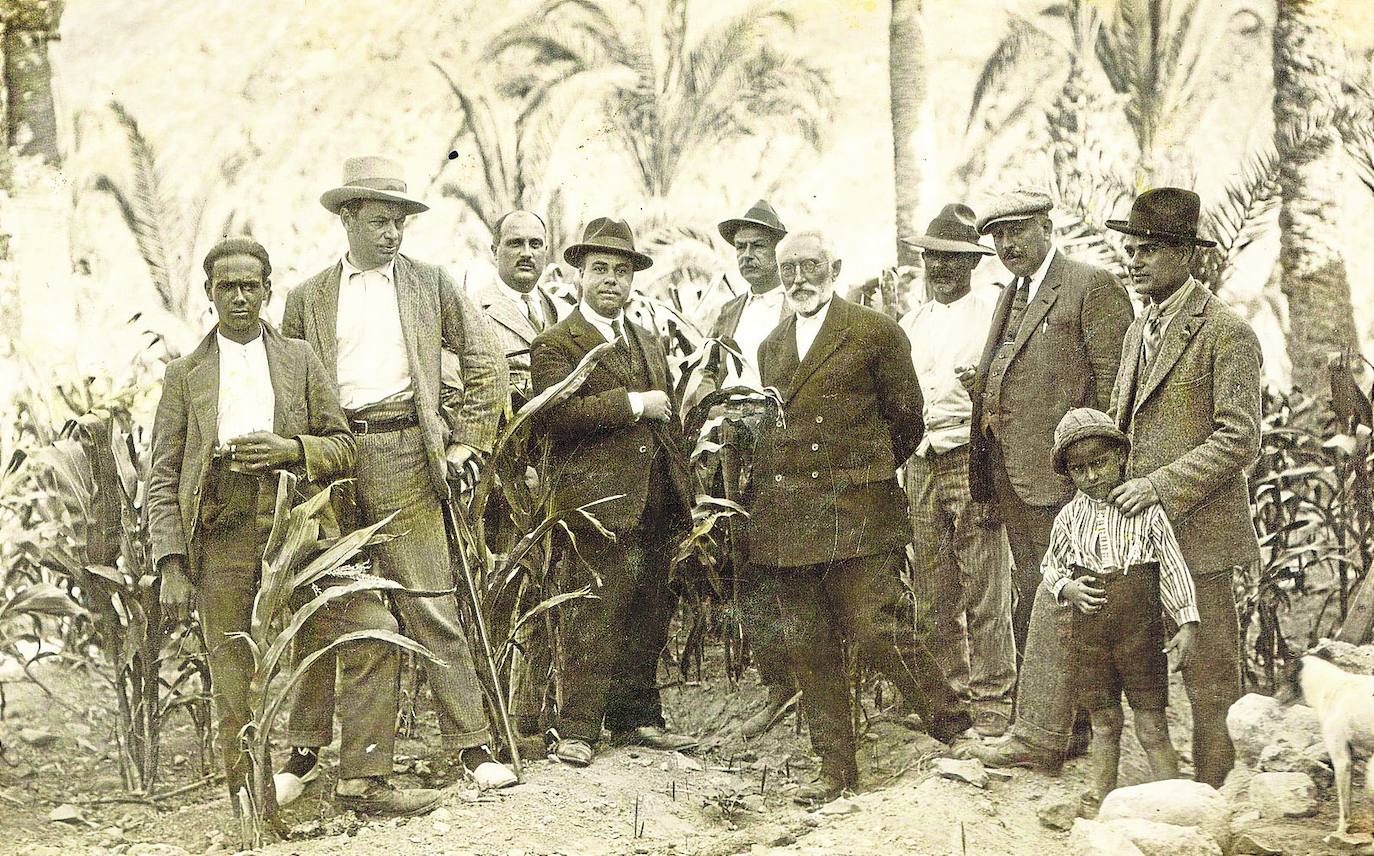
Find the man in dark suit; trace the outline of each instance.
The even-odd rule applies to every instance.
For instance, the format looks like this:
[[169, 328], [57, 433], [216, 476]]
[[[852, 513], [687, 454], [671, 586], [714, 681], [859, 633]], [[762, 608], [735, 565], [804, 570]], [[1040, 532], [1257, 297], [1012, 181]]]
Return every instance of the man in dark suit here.
[[[308, 341], [335, 382], [357, 440], [356, 509], [363, 525], [396, 513], [386, 531], [398, 536], [371, 551], [377, 573], [414, 590], [435, 591], [453, 588], [453, 574], [442, 504], [451, 498], [446, 476], [468, 474], [492, 448], [508, 394], [508, 368], [488, 325], [443, 269], [399, 254], [407, 218], [428, 208], [407, 194], [399, 165], [383, 157], [358, 157], [345, 161], [343, 184], [322, 194], [321, 205], [340, 218], [349, 246], [343, 257], [290, 292], [283, 317], [283, 334]], [[514, 773], [493, 759], [483, 697], [455, 596], [394, 599], [403, 629], [443, 661], [425, 666], [438, 713], [444, 751], [482, 788], [497, 788], [516, 784]], [[294, 754], [285, 772], [305, 776], [319, 762], [312, 749], [328, 741], [332, 693], [332, 660], [326, 655], [304, 679], [293, 709], [288, 740], [302, 751]], [[456, 407], [441, 407], [444, 351], [457, 355], [462, 375], [462, 398]]]
[[1110, 272], [1069, 259], [1052, 244], [1051, 199], [1036, 191], [1017, 191], [996, 199], [978, 223], [979, 233], [992, 235], [1000, 260], [1015, 277], [998, 301], [979, 366], [963, 368], [959, 377], [970, 384], [974, 406], [969, 473], [971, 498], [980, 502], [994, 502], [1004, 522], [1015, 563], [1016, 598], [1012, 617], [1019, 671], [1015, 722], [1010, 732], [996, 743], [969, 748], [970, 753], [991, 765], [1032, 765], [1056, 771], [1068, 750], [1072, 731], [1072, 699], [1065, 669], [1056, 668], [1057, 658], [1037, 652], [1063, 649], [1059, 630], [1071, 614], [1041, 584], [1040, 568], [1057, 512], [1072, 495], [1073, 485], [1051, 465], [1054, 430], [1068, 409], [1089, 407], [1105, 411], [1120, 358], [1121, 341], [1134, 313], [1126, 291]]
[[1248, 473], [1258, 459], [1261, 441], [1262, 356], [1257, 338], [1248, 323], [1191, 276], [1196, 248], [1216, 245], [1196, 236], [1200, 203], [1196, 193], [1178, 188], [1156, 188], [1138, 196], [1126, 221], [1108, 221], [1107, 227], [1124, 233], [1132, 284], [1147, 304], [1126, 335], [1112, 405], [1117, 424], [1133, 440], [1125, 481], [1110, 499], [1129, 515], [1161, 504], [1173, 527], [1196, 587], [1200, 621], [1197, 647], [1182, 671], [1192, 710], [1195, 779], [1220, 788], [1233, 764], [1234, 754], [1225, 716], [1242, 691], [1239, 628], [1232, 581], [1235, 570], [1261, 558], [1249, 503]]
[[601, 217], [589, 222], [582, 241], [567, 248], [563, 258], [580, 271], [580, 307], [542, 334], [534, 341], [531, 370], [535, 395], [564, 380], [590, 351], [609, 343], [594, 370], [569, 399], [541, 415], [540, 426], [551, 444], [545, 476], [552, 481], [556, 509], [573, 511], [608, 497], [619, 497], [587, 508], [600, 527], [575, 514], [567, 519], [576, 537], [574, 553], [591, 573], [595, 598], [571, 602], [564, 615], [564, 686], [554, 755], [575, 767], [590, 765], [604, 723], [617, 742], [669, 750], [691, 748], [697, 741], [666, 731], [657, 684], [657, 668], [677, 601], [667, 579], [670, 560], [687, 523], [691, 497], [676, 402], [673, 396], [666, 356], [657, 337], [624, 318], [635, 272], [648, 268], [653, 260], [634, 249], [632, 231], [624, 221]]
[[916, 633], [909, 606], [897, 574], [910, 533], [896, 471], [916, 449], [923, 433], [922, 399], [906, 336], [894, 320], [833, 295], [841, 264], [820, 232], [791, 233], [779, 247], [780, 274], [794, 313], [766, 338], [758, 351], [762, 383], [779, 389], [785, 407], [781, 418], [763, 427], [756, 449], [749, 497], [749, 565], [743, 595], [752, 630], [769, 646], [784, 649], [802, 690], [802, 706], [821, 765], [818, 780], [799, 789], [799, 802], [820, 803], [857, 784], [857, 767], [841, 642], [846, 639], [866, 661], [895, 681], [907, 705], [919, 712], [931, 735], [945, 741], [969, 727], [971, 720]]
[[[310, 494], [331, 480], [352, 475], [355, 442], [336, 399], [333, 383], [308, 345], [284, 337], [258, 318], [270, 294], [270, 260], [264, 247], [248, 238], [229, 238], [218, 243], [205, 257], [206, 292], [216, 307], [218, 325], [191, 354], [169, 363], [154, 426], [148, 512], [154, 563], [162, 578], [161, 600], [168, 613], [183, 617], [195, 600], [205, 633], [217, 715], [219, 745], [231, 795], [243, 787], [252, 769], [239, 735], [251, 717], [249, 693], [254, 657], [243, 639], [230, 635], [249, 631], [276, 491], [276, 470], [292, 469]], [[414, 814], [433, 808], [440, 800], [438, 791], [394, 789], [389, 783], [395, 738], [397, 651], [384, 641], [358, 641], [340, 650], [343, 715], [337, 798], [342, 807], [378, 814]], [[321, 645], [347, 632], [366, 629], [397, 630], [397, 624], [375, 591], [337, 599], [314, 615], [301, 632]], [[338, 537], [338, 525], [328, 508], [321, 519], [322, 535]]]

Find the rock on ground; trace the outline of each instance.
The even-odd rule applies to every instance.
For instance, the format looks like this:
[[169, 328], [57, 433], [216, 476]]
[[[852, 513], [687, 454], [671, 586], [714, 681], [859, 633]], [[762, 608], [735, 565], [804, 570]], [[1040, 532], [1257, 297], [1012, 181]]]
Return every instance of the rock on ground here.
[[1108, 822], [1107, 826], [1126, 835], [1145, 856], [1222, 856], [1221, 848], [1214, 840], [1196, 827], [1186, 827], [1135, 818], [1120, 818]]
[[1259, 755], [1257, 769], [1262, 772], [1291, 773], [1300, 773], [1310, 776], [1319, 789], [1331, 787], [1334, 782], [1334, 772], [1327, 759], [1328, 755], [1323, 744], [1316, 744], [1303, 748], [1295, 747], [1283, 741], [1264, 748]]
[[1104, 823], [1120, 818], [1136, 818], [1185, 827], [1197, 827], [1224, 850], [1228, 843], [1230, 834], [1230, 808], [1224, 797], [1215, 789], [1203, 783], [1186, 780], [1174, 779], [1143, 784], [1114, 790], [1104, 799], [1097, 819]]
[[1311, 778], [1304, 773], [1290, 772], [1261, 772], [1250, 781], [1249, 797], [1250, 805], [1268, 819], [1306, 817], [1316, 814], [1317, 809], [1316, 788]]
[[934, 764], [935, 768], [942, 777], [964, 782], [979, 788], [987, 788], [989, 777], [981, 762], [975, 759], [965, 760], [959, 760], [948, 758], [936, 758]]
[[1320, 726], [1312, 709], [1304, 705], [1283, 706], [1272, 697], [1252, 693], [1244, 696], [1230, 707], [1227, 717], [1227, 726], [1239, 760], [1252, 767], [1256, 765], [1263, 751], [1269, 746], [1280, 743], [1301, 748], [1322, 744]]
[[1037, 816], [1041, 824], [1052, 829], [1066, 831], [1071, 829], [1079, 809], [1079, 801], [1070, 795], [1060, 791], [1050, 791], [1040, 799], [1037, 809]]
[[1357, 674], [1374, 675], [1374, 645], [1353, 645], [1348, 643], [1331, 640], [1322, 640], [1320, 645], [1324, 652], [1336, 665], [1345, 670]]
[[1068, 852], [1074, 856], [1145, 856], [1142, 850], [1133, 843], [1131, 839], [1122, 832], [1104, 823], [1080, 818], [1075, 820], [1068, 841]]

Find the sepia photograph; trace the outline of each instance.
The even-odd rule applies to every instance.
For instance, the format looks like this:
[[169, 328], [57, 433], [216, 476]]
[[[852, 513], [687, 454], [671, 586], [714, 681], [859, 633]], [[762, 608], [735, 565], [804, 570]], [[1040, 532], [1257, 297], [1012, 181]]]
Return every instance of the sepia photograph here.
[[0, 853], [30, 856], [614, 856], [1318, 856], [1374, 851], [1374, 241], [1374, 0], [0, 0]]

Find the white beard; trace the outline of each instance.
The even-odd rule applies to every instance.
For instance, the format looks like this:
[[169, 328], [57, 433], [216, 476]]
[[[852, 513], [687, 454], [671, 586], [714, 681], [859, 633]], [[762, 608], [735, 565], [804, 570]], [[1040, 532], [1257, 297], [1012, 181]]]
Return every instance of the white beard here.
[[795, 293], [789, 290], [786, 295], [787, 301], [794, 312], [804, 316], [812, 315], [830, 298], [833, 288], [828, 288], [822, 291], [809, 289]]

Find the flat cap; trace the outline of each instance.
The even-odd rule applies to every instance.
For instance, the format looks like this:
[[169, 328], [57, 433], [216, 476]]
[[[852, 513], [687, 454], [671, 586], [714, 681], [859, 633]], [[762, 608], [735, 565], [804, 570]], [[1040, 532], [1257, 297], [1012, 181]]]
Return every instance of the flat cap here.
[[1051, 198], [1043, 192], [1030, 189], [1019, 189], [1004, 194], [995, 198], [977, 223], [978, 234], [986, 235], [990, 227], [995, 223], [1027, 219], [1040, 214], [1046, 214], [1054, 207]]
[[1076, 408], [1068, 411], [1061, 420], [1056, 428], [1052, 450], [1052, 467], [1062, 475], [1067, 475], [1067, 466], [1065, 456], [1068, 449], [1074, 442], [1091, 437], [1098, 437], [1113, 441], [1129, 452], [1131, 444], [1129, 439], [1106, 413], [1092, 408]]

